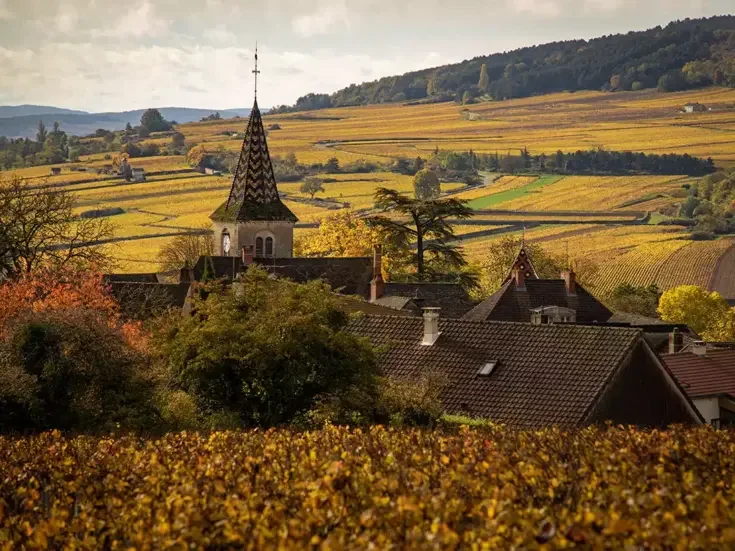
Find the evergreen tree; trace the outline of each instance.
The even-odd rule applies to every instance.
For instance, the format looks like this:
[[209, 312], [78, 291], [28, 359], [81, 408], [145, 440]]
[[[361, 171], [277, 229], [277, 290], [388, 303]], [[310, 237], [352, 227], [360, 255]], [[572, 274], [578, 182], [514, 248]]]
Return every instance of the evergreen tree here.
[[38, 124], [38, 130], [36, 138], [36, 141], [41, 144], [43, 144], [46, 140], [48, 136], [48, 133], [46, 128], [45, 125], [41, 119]]
[[[466, 219], [473, 215], [473, 210], [466, 206], [466, 202], [455, 199], [433, 199], [424, 201], [405, 197], [395, 190], [384, 188], [378, 188], [375, 193], [376, 207], [384, 212], [390, 212], [406, 217], [402, 219], [390, 218], [386, 216], [374, 216], [367, 219], [370, 224], [384, 230], [393, 242], [402, 246], [408, 246], [415, 241], [416, 253], [412, 256], [419, 279], [444, 275], [440, 272], [446, 267], [458, 269], [467, 265], [461, 252], [450, 242], [456, 237], [449, 219]], [[427, 263], [426, 252], [430, 255]]]
[[478, 86], [483, 92], [487, 93], [489, 89], [490, 80], [487, 68], [487, 65], [483, 63], [481, 67], [479, 80], [478, 82]]

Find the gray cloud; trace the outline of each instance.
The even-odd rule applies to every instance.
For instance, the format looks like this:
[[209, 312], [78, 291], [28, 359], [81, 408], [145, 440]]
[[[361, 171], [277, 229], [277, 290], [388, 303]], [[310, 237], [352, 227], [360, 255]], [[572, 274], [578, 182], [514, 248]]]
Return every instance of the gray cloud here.
[[146, 107], [159, 96], [162, 103], [223, 108], [250, 104], [252, 49], [258, 39], [262, 48], [262, 104], [290, 103], [307, 92], [329, 92], [351, 83], [461, 60], [480, 55], [553, 40], [595, 36], [664, 24], [673, 19], [732, 12], [732, 0], [469, 0], [425, 0], [272, 0], [265, 2], [233, 0], [132, 0], [124, 4], [108, 0], [0, 0], [0, 103], [48, 103], [94, 110]]

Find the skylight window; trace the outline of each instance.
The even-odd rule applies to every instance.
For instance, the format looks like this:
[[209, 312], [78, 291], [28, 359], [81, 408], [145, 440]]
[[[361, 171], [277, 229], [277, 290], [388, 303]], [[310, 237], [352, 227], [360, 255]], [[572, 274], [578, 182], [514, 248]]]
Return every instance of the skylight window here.
[[482, 366], [478, 372], [478, 375], [483, 376], [489, 376], [493, 371], [497, 365], [498, 361], [491, 361], [486, 363]]

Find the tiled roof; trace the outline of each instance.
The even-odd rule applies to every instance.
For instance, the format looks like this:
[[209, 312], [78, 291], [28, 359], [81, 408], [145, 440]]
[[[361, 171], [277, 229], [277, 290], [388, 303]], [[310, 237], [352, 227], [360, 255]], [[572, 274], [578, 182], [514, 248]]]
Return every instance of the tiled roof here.
[[378, 305], [398, 311], [400, 311], [407, 307], [411, 309], [419, 309], [412, 303], [412, 299], [408, 297], [398, 296], [382, 296], [371, 303]]
[[726, 394], [735, 397], [735, 350], [721, 349], [707, 351], [705, 356], [699, 356], [689, 352], [662, 356], [663, 361], [676, 377], [689, 396], [693, 398]]
[[273, 168], [267, 145], [266, 132], [263, 126], [262, 117], [256, 100], [251, 112], [237, 167], [228, 199], [210, 217], [215, 220], [254, 221], [282, 221], [297, 222], [297, 218], [281, 201], [278, 192]]
[[[369, 296], [372, 273], [372, 259], [368, 257], [352, 258], [257, 258], [253, 261], [277, 276], [290, 279], [298, 283], [302, 283], [317, 279], [323, 279], [334, 289], [344, 294], [351, 294], [365, 297]], [[193, 269], [195, 281], [201, 281], [206, 261], [210, 261], [214, 279], [225, 278], [231, 280], [242, 271], [243, 267], [240, 257], [231, 257], [219, 256], [207, 257], [201, 256]]]
[[[441, 397], [446, 410], [451, 413], [464, 413], [517, 426], [538, 426], [549, 425], [572, 426], [582, 424], [608, 384], [612, 381], [636, 344], [644, 343], [639, 329], [566, 325], [535, 326], [527, 324], [440, 319], [440, 336], [433, 346], [421, 346], [424, 323], [422, 318], [365, 316], [352, 322], [349, 330], [371, 339], [375, 345], [388, 344], [388, 350], [381, 355], [381, 365], [386, 375], [403, 378], [415, 378], [427, 370], [438, 370], [450, 380]], [[480, 367], [491, 360], [499, 362], [491, 375], [486, 377], [477, 375]]]
[[649, 317], [633, 313], [623, 312], [618, 311], [614, 313], [607, 321], [610, 323], [626, 323], [632, 325], [670, 325], [669, 323], [657, 318]]
[[523, 273], [525, 279], [539, 279], [538, 274], [533, 264], [532, 260], [525, 247], [522, 245], [517, 256], [512, 265], [503, 283], [508, 282], [513, 276], [513, 272], [517, 270]]
[[126, 274], [106, 274], [102, 277], [105, 283], [127, 282], [150, 283], [156, 283], [160, 282], [156, 273], [128, 273]]
[[120, 304], [123, 313], [135, 318], [142, 318], [159, 313], [168, 309], [183, 309], [191, 283], [185, 282], [174, 284], [130, 282], [112, 282], [110, 286], [112, 294]]
[[428, 307], [440, 307], [442, 316], [453, 318], [458, 318], [464, 315], [472, 309], [474, 305], [461, 285], [454, 283], [412, 282], [404, 283], [386, 282], [383, 297], [400, 297], [410, 299], [417, 308]]
[[480, 321], [486, 320], [527, 322], [531, 320], [531, 309], [546, 306], [558, 306], [575, 310], [577, 322], [606, 322], [613, 315], [606, 307], [580, 285], [576, 284], [576, 292], [573, 296], [567, 293], [565, 280], [526, 279], [525, 284], [525, 290], [518, 290], [515, 280], [509, 280], [495, 293], [486, 299], [465, 315], [464, 319]]

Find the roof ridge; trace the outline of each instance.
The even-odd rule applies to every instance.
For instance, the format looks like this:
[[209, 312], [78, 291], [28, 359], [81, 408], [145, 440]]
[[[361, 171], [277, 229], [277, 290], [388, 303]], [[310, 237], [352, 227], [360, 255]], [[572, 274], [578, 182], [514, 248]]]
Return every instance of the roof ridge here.
[[[599, 330], [612, 330], [643, 334], [644, 332], [642, 328], [634, 327], [626, 327], [608, 326], [603, 324], [597, 325], [592, 324], [588, 325], [570, 324], [572, 323], [546, 324], [535, 325], [528, 322], [503, 321], [497, 320], [477, 320], [461, 318], [454, 318], [440, 317], [440, 322], [445, 321], [461, 322], [463, 323], [483, 325], [500, 325], [523, 326], [545, 328], [569, 328]], [[384, 316], [376, 314], [366, 314], [366, 317], [374, 318], [378, 319], [382, 318], [409, 319], [422, 319], [416, 316], [411, 317], [399, 316]]]

